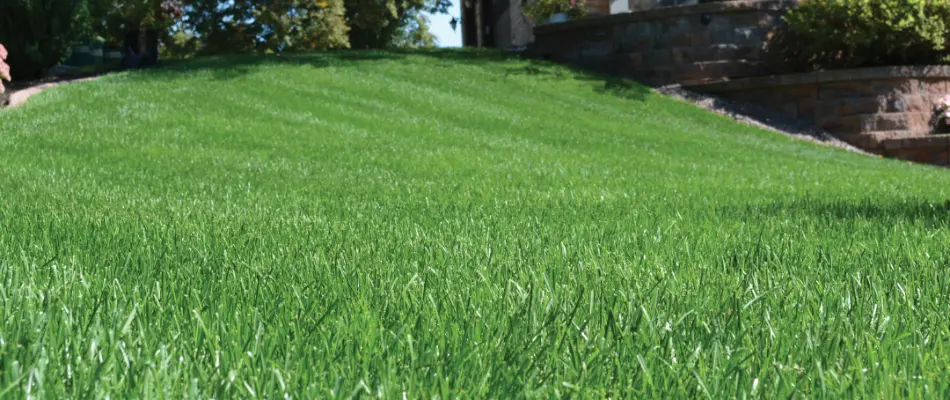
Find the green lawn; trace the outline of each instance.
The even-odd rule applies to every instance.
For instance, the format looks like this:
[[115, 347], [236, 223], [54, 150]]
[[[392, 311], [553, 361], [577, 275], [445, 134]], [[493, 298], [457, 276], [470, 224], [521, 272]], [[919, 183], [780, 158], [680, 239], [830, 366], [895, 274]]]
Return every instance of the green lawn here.
[[950, 397], [950, 174], [946, 170], [857, 155], [746, 127], [632, 85], [487, 53], [434, 52], [430, 53], [349, 53], [263, 59], [200, 60], [166, 69], [114, 75], [45, 92], [21, 108], [0, 112], [0, 398], [426, 398], [713, 398]]

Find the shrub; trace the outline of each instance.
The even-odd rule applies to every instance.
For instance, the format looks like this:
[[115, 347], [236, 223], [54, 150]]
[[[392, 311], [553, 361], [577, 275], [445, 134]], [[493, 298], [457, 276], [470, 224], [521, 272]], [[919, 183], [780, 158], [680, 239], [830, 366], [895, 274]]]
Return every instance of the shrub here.
[[950, 0], [804, 0], [799, 7], [788, 12], [784, 19], [786, 23], [773, 37], [769, 44], [770, 50], [788, 70], [802, 71], [894, 65], [915, 65], [941, 63], [948, 59], [948, 28], [950, 24]]
[[4, 93], [5, 89], [3, 82], [4, 79], [8, 81], [12, 80], [10, 74], [10, 67], [5, 61], [8, 55], [6, 48], [0, 43], [0, 94]]
[[68, 55], [70, 46], [81, 36], [88, 31], [89, 21], [85, 0], [1, 0], [0, 5], [0, 41], [6, 45], [11, 57], [9, 63], [10, 67], [17, 71], [17, 76], [26, 79], [44, 77], [51, 68], [63, 60]]
[[572, 19], [582, 17], [588, 15], [588, 11], [584, 0], [537, 0], [532, 4], [528, 5], [525, 9], [524, 13], [526, 17], [538, 23], [544, 23], [554, 15], [562, 12]]

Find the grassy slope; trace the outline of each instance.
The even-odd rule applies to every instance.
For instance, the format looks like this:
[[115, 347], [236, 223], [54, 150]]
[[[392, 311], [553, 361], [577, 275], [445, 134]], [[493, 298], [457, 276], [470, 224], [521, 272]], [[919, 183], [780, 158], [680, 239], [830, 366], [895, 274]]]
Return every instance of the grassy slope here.
[[865, 157], [788, 139], [707, 114], [691, 106], [565, 70], [471, 53], [361, 53], [347, 57], [305, 56], [295, 62], [267, 63], [251, 58], [196, 62], [178, 69], [112, 76], [43, 93], [24, 107], [0, 115], [0, 397], [134, 396], [271, 397], [381, 396], [386, 397], [585, 396], [654, 397], [658, 394], [698, 397], [821, 395], [947, 396], [950, 358], [948, 223], [945, 213], [950, 177], [945, 170]]

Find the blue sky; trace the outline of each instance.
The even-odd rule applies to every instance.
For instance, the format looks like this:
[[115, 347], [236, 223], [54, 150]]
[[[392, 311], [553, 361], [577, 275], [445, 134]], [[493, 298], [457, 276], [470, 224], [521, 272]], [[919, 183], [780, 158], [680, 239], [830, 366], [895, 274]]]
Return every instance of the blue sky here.
[[454, 0], [448, 14], [440, 14], [430, 15], [430, 24], [432, 33], [438, 38], [440, 47], [461, 47], [461, 26], [459, 25], [456, 31], [453, 31], [449, 23], [453, 16], [460, 20], [461, 14], [459, 5], [462, 0]]

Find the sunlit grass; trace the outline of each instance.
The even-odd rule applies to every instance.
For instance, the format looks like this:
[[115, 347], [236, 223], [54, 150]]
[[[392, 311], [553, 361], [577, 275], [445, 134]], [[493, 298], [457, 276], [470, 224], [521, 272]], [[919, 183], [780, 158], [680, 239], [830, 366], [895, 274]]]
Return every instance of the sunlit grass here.
[[947, 200], [950, 177], [945, 170], [855, 155], [746, 127], [638, 88], [544, 65], [471, 52], [345, 53], [283, 59], [238, 58], [190, 62], [171, 69], [121, 74], [45, 92], [20, 109], [0, 112], [0, 398], [279, 398], [376, 397], [389, 398], [543, 398], [946, 397], [950, 392], [950, 263]]

